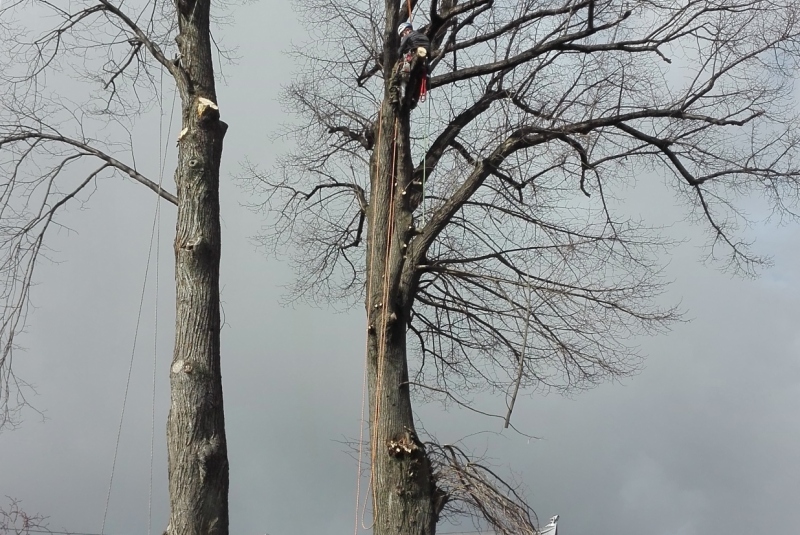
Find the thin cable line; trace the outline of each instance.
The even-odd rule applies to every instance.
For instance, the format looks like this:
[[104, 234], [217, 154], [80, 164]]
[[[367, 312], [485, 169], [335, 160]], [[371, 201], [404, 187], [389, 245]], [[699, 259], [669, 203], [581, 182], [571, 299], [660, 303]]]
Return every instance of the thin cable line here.
[[[156, 247], [156, 260], [155, 267], [156, 271], [154, 317], [153, 360], [151, 399], [151, 425], [150, 448], [148, 501], [148, 515], [147, 534], [151, 535], [152, 527], [152, 506], [153, 472], [155, 422], [155, 413], [157, 366], [158, 314], [158, 278], [160, 239], [160, 204], [159, 200], [161, 192], [162, 178], [160, 173], [159, 179], [154, 220], [158, 235]], [[164, 115], [163, 96], [163, 67], [160, 71], [159, 100], [159, 152], [158, 165], [160, 170], [166, 148], [162, 149], [163, 145], [163, 119]]]
[[[160, 219], [160, 195], [164, 169], [166, 161], [166, 153], [162, 160], [161, 153], [161, 123], [164, 118], [161, 114], [159, 132], [159, 161], [161, 169], [156, 209], [150, 240], [144, 277], [138, 310], [130, 361], [127, 376], [116, 440], [102, 522], [100, 535], [104, 535], [118, 454], [124, 417], [128, 396], [143, 307], [144, 300], [151, 261], [154, 241], [157, 228], [160, 242], [160, 230], [158, 223]], [[153, 418], [151, 424], [150, 480], [148, 535], [151, 529], [152, 497], [152, 482], [154, 443], [154, 419], [155, 405], [153, 400]], [[175, 97], [176, 93], [173, 93], [172, 113], [170, 119], [170, 130], [172, 125], [172, 117], [174, 113]], [[156, 302], [158, 293], [158, 284], [156, 280]], [[158, 263], [159, 254], [157, 250], [156, 257], [156, 263]], [[162, 88], [163, 86], [163, 70], [162, 72]], [[155, 389], [152, 397], [155, 399]]]
[[138, 310], [130, 360], [127, 376], [116, 440], [109, 483], [101, 528], [101, 535], [103, 535], [106, 522], [118, 453], [121, 434], [127, 402], [135, 354], [145, 295], [152, 254], [155, 229], [155, 221], [151, 234], [144, 277]]
[[[158, 353], [158, 334], [159, 284], [160, 250], [160, 218], [161, 194], [168, 147], [163, 138], [163, 119], [164, 115], [163, 100], [163, 70], [162, 68], [160, 82], [160, 98], [159, 105], [160, 109], [159, 128], [159, 177], [154, 224], [156, 231], [155, 287], [154, 322], [153, 357], [151, 413], [150, 460], [149, 471], [148, 510], [148, 535], [152, 534], [152, 512], [154, 457], [154, 444], [156, 407], [156, 388]], [[166, 136], [169, 141], [173, 123], [176, 93], [173, 89], [173, 97], [170, 112], [170, 118]]]
[[[154, 323], [153, 354], [152, 392], [151, 405], [151, 428], [150, 447], [148, 505], [148, 535], [151, 535], [152, 527], [152, 518], [154, 454], [155, 416], [157, 367], [158, 359], [158, 323], [159, 289], [160, 235], [160, 201], [156, 210], [155, 222], [156, 230], [155, 286]], [[159, 195], [161, 191], [161, 183], [159, 183]]]

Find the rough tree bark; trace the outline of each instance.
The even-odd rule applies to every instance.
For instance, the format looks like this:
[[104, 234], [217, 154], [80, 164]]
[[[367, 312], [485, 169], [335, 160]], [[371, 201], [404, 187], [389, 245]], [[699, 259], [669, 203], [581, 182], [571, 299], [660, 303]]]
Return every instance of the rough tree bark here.
[[428, 457], [415, 431], [409, 384], [406, 333], [416, 280], [404, 270], [407, 243], [414, 232], [412, 212], [409, 202], [411, 195], [411, 156], [408, 142], [409, 114], [388, 104], [385, 98], [381, 116], [380, 132], [372, 160], [372, 194], [368, 216], [371, 233], [368, 243], [368, 288], [366, 307], [369, 320], [368, 369], [373, 477], [373, 511], [376, 534], [413, 534], [426, 535], [435, 533], [436, 516], [434, 502], [437, 494]]
[[219, 174], [223, 140], [227, 125], [219, 119], [215, 87], [209, 25], [210, 0], [178, 0], [178, 14], [180, 65], [186, 75], [186, 84], [181, 89], [183, 130], [181, 135], [175, 176], [178, 200], [178, 210], [175, 241], [176, 317], [175, 347], [171, 372], [171, 405], [167, 424], [169, 484], [171, 508], [168, 535], [228, 534], [228, 463], [224, 419], [220, 363], [219, 267], [221, 250], [219, 210]]

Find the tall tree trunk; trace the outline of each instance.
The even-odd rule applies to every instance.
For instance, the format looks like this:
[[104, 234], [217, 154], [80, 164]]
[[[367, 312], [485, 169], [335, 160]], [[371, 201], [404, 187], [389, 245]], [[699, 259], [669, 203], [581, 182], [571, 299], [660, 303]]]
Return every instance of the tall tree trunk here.
[[210, 0], [176, 0], [178, 14], [180, 65], [186, 75], [183, 86], [179, 83], [182, 102], [182, 129], [178, 154], [178, 167], [175, 174], [178, 202], [177, 228], [174, 246], [176, 262], [176, 337], [171, 374], [171, 404], [167, 426], [169, 491], [171, 510], [167, 535], [228, 535], [228, 463], [224, 419], [220, 363], [219, 267], [221, 250], [219, 212], [219, 174], [223, 140], [227, 125], [218, 119], [209, 26]]
[[368, 345], [368, 375], [370, 407], [374, 534], [379, 535], [434, 535], [437, 520], [436, 489], [429, 460], [424, 447], [416, 435], [408, 382], [408, 367], [406, 351], [406, 332], [415, 278], [405, 263], [406, 245], [414, 233], [411, 203], [411, 166], [408, 113], [400, 113], [385, 101], [381, 114], [380, 134], [373, 153], [367, 261], [368, 295], [366, 304], [370, 327]]

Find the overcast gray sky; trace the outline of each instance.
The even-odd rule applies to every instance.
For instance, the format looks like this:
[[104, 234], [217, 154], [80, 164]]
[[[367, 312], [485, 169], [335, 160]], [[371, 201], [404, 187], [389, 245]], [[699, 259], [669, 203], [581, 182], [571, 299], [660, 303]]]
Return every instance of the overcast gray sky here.
[[[800, 533], [800, 362], [800, 228], [768, 224], [749, 229], [759, 252], [773, 254], [776, 265], [754, 281], [734, 278], [702, 264], [702, 238], [695, 227], [682, 222], [683, 213], [658, 177], [643, 177], [627, 196], [629, 213], [646, 215], [651, 223], [673, 224], [668, 235], [687, 240], [664, 258], [672, 284], [663, 302], [681, 304], [693, 321], [678, 325], [667, 335], [640, 340], [648, 359], [641, 375], [566, 399], [555, 395], [523, 397], [514, 415], [516, 426], [539, 438], [534, 440], [500, 430], [498, 423], [430, 404], [418, 410], [425, 428], [444, 443], [475, 433], [466, 443], [526, 484], [530, 501], [542, 520], [559, 513], [561, 535], [717, 535], [755, 532]], [[289, 80], [292, 62], [282, 51], [303, 32], [286, 4], [268, 1], [237, 8], [233, 25], [221, 30], [228, 45], [239, 47], [239, 64], [226, 66], [218, 95], [223, 117], [230, 125], [223, 162], [223, 368], [231, 479], [231, 533], [242, 534], [346, 533], [353, 531], [356, 467], [340, 440], [358, 435], [364, 341], [362, 312], [339, 313], [302, 306], [282, 309], [277, 303], [292, 275], [281, 262], [267, 259], [248, 241], [262, 222], [240, 205], [249, 200], [230, 178], [246, 155], [267, 164], [285, 147], [268, 136], [285, 117], [276, 99], [281, 83]], [[61, 263], [40, 265], [33, 297], [36, 306], [15, 363], [17, 374], [35, 384], [39, 395], [30, 400], [47, 414], [45, 421], [29, 410], [21, 429], [0, 434], [0, 494], [18, 497], [28, 511], [50, 515], [50, 529], [100, 533], [152, 222], [155, 197], [138, 184], [105, 182], [83, 211], [73, 209], [63, 221], [77, 232], [51, 234], [52, 257]], [[154, 276], [151, 271], [105, 532], [111, 535], [141, 534], [147, 532], [153, 356]], [[161, 227], [153, 505], [153, 533], [161, 533], [167, 519], [165, 428], [173, 323], [172, 257], [173, 209], [165, 204]], [[136, 134], [145, 149], [158, 131], [157, 118], [141, 125]], [[156, 169], [156, 158], [141, 150], [138, 165]], [[488, 397], [484, 402], [502, 411], [504, 399]], [[442, 532], [473, 528], [442, 526]], [[166, 179], [172, 189], [170, 160]]]

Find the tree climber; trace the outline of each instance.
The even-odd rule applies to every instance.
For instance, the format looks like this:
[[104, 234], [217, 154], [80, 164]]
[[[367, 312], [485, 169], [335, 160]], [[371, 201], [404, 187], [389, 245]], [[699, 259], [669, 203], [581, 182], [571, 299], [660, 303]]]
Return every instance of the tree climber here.
[[424, 33], [414, 30], [412, 24], [407, 21], [399, 25], [398, 30], [401, 40], [398, 52], [400, 59], [395, 67], [390, 97], [393, 104], [399, 104], [401, 98], [408, 93], [404, 90], [410, 80], [414, 56], [419, 48], [423, 48], [426, 52], [422, 62], [423, 71], [418, 79], [414, 80], [414, 87], [409, 87], [412, 91], [410, 106], [411, 110], [416, 106], [419, 95], [420, 84], [424, 80], [428, 88], [429, 76], [428, 64], [431, 50], [431, 43], [429, 39]]

